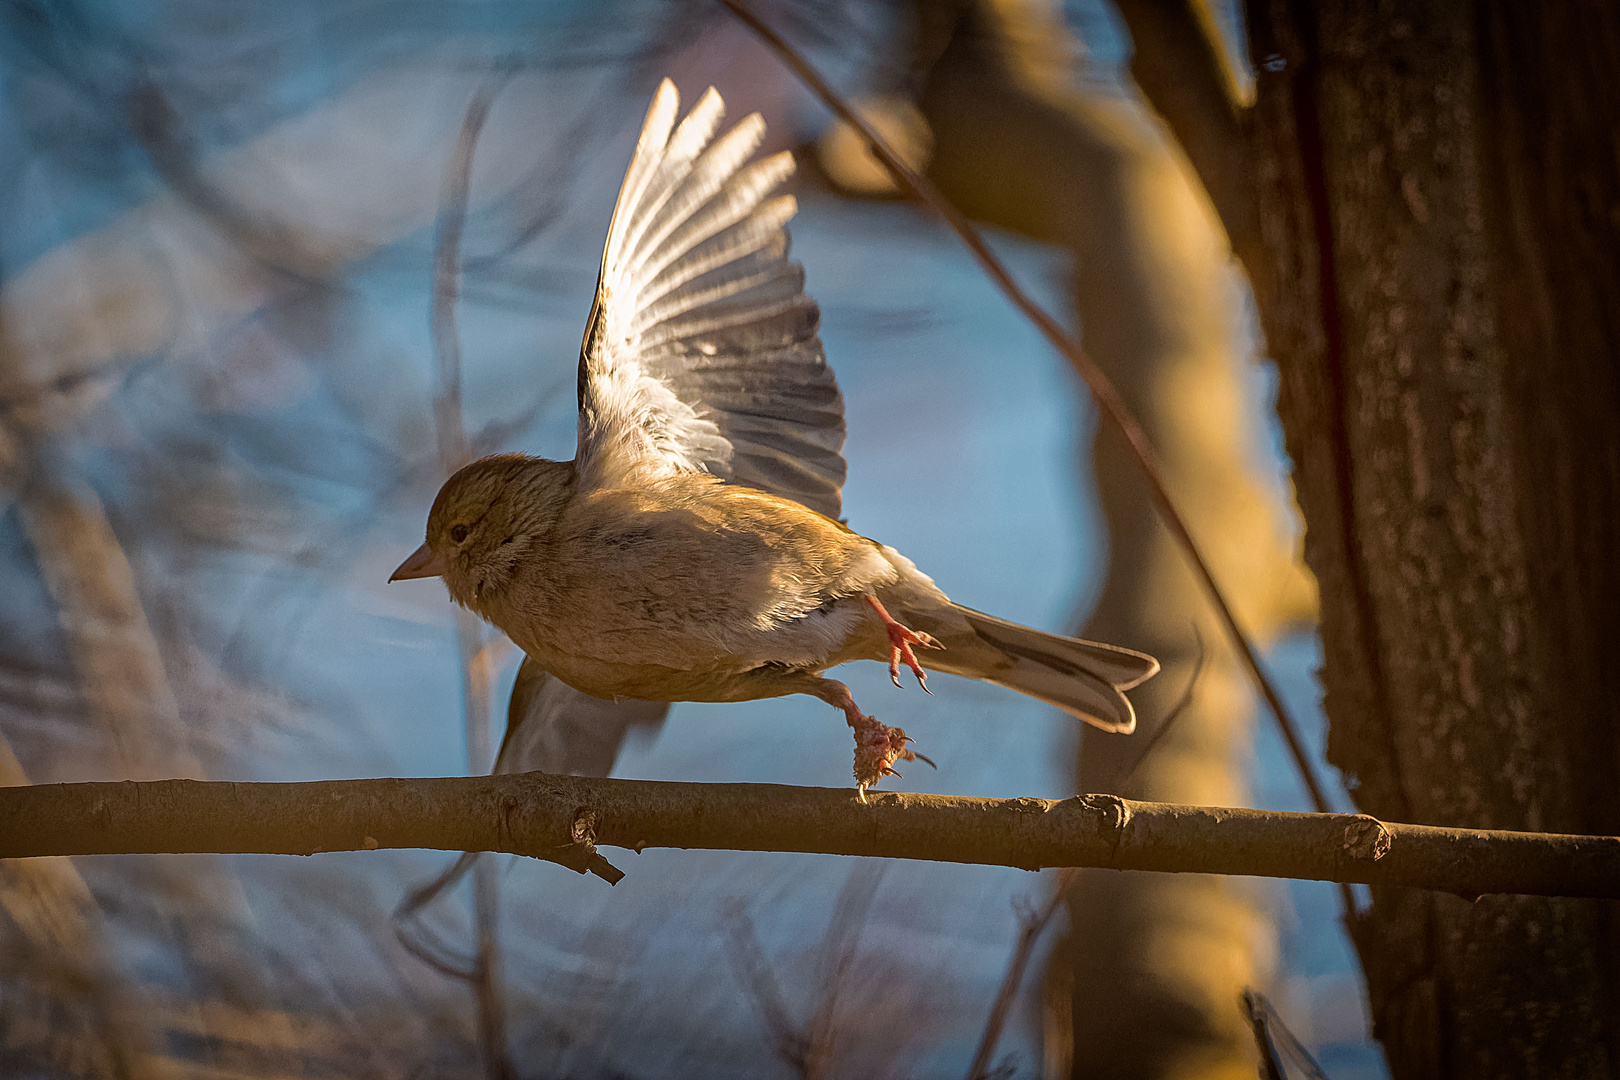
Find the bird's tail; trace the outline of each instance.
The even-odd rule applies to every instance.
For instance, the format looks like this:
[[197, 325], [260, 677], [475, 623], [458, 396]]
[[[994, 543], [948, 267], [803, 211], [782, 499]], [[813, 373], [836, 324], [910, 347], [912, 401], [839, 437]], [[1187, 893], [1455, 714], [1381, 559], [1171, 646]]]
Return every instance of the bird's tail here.
[[965, 620], [973, 635], [951, 634], [944, 636], [945, 651], [917, 650], [918, 658], [926, 667], [996, 683], [1055, 706], [1080, 719], [1106, 731], [1129, 734], [1135, 728], [1135, 713], [1124, 693], [1159, 672], [1160, 664], [1152, 656], [1129, 649], [1041, 632], [954, 604], [954, 614]]

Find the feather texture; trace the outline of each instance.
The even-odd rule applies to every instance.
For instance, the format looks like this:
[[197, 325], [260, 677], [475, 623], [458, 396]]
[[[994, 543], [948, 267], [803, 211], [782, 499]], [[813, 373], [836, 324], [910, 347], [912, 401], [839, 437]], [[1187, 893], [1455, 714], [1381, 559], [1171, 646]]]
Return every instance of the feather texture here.
[[767, 197], [794, 169], [787, 152], [747, 163], [764, 138], [765, 124], [755, 113], [715, 139], [725, 105], [712, 87], [677, 126], [678, 94], [666, 79], [653, 99], [614, 212], [580, 360], [578, 465], [582, 487], [602, 489], [646, 482], [671, 473], [702, 472], [789, 498], [830, 517], [838, 518], [845, 475], [843, 401], [819, 340], [819, 308], [805, 292], [802, 268], [789, 260], [785, 225], [797, 208], [792, 196]]

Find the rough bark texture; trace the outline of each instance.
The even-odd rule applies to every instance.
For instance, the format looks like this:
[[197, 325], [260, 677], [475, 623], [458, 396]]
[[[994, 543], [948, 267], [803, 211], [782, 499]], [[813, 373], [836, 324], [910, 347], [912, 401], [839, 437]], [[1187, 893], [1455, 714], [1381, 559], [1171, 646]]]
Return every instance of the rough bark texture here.
[[[1354, 784], [1357, 804], [1369, 813], [1455, 826], [1615, 832], [1616, 714], [1603, 674], [1616, 645], [1615, 523], [1620, 512], [1620, 407], [1615, 358], [1620, 350], [1620, 200], [1614, 133], [1620, 129], [1620, 26], [1612, 6], [1595, 3], [1535, 5], [1259, 2], [1249, 5], [1259, 84], [1252, 142], [1264, 256], [1250, 265], [1268, 340], [1283, 374], [1279, 401], [1307, 524], [1306, 556], [1320, 583], [1329, 756]], [[1368, 980], [1376, 1028], [1396, 1077], [1615, 1076], [1619, 1018], [1612, 906], [1578, 901], [1489, 898], [1473, 905], [1444, 897], [1375, 888], [1373, 906], [1351, 926]]]
[[[1492, 134], [1482, 156], [1497, 330], [1505, 355], [1503, 398], [1509, 403], [1507, 440], [1521, 478], [1516, 494], [1536, 623], [1530, 646], [1540, 678], [1544, 721], [1557, 725], [1571, 826], [1620, 835], [1620, 708], [1611, 681], [1620, 640], [1620, 153], [1620, 9], [1609, 3], [1533, 6], [1495, 5], [1483, 10], [1479, 25], [1482, 66], [1481, 113]], [[1606, 1018], [1602, 1034], [1610, 1074], [1620, 1072], [1620, 904], [1583, 904], [1592, 920], [1590, 945], [1601, 979], [1597, 1013]]]

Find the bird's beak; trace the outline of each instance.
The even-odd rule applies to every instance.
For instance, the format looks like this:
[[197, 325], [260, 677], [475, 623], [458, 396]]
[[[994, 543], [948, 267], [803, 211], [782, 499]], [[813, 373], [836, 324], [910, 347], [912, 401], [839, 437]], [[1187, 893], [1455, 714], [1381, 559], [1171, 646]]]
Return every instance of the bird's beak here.
[[445, 568], [444, 560], [425, 543], [394, 571], [388, 582], [410, 579], [441, 576]]

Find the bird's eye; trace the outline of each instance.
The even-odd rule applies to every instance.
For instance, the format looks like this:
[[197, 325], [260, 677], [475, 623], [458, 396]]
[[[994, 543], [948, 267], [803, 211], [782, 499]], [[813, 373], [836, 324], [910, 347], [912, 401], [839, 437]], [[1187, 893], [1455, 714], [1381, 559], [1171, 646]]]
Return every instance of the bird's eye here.
[[458, 524], [450, 530], [450, 537], [453, 543], [459, 544], [466, 540], [469, 530], [467, 526]]

